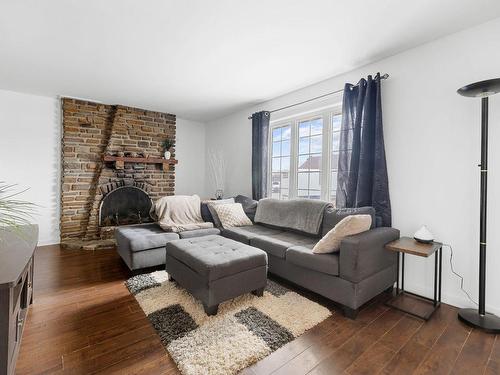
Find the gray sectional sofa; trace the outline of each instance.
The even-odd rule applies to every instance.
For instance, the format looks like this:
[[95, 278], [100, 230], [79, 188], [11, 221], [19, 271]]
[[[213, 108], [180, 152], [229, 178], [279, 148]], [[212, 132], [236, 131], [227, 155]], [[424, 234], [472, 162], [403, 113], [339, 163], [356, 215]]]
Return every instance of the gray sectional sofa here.
[[[330, 254], [313, 254], [312, 249], [322, 236], [332, 229], [341, 219], [351, 214], [371, 214], [372, 222], [376, 224], [374, 208], [368, 207], [349, 209], [336, 209], [328, 206], [324, 211], [322, 225], [317, 235], [295, 232], [286, 227], [279, 227], [256, 223], [252, 226], [229, 228], [222, 231], [223, 236], [245, 243], [263, 250], [268, 254], [269, 273], [275, 274], [296, 284], [317, 293], [342, 305], [346, 316], [354, 318], [360, 306], [385, 290], [392, 288], [396, 280], [396, 269], [397, 255], [384, 249], [384, 245], [400, 237], [398, 229], [372, 226], [370, 230], [347, 238], [342, 241], [339, 252]], [[289, 215], [301, 215], [301, 212], [290, 212]]]
[[[396, 280], [396, 269], [397, 255], [384, 249], [385, 244], [399, 238], [399, 231], [393, 228], [376, 227], [375, 210], [370, 207], [351, 209], [336, 209], [327, 204], [315, 206], [320, 210], [321, 220], [317, 233], [305, 233], [285, 225], [260, 223], [254, 212], [260, 208], [255, 203], [247, 199], [243, 204], [246, 215], [256, 220], [255, 225], [222, 229], [213, 228], [177, 234], [164, 232], [155, 224], [119, 228], [116, 232], [119, 253], [130, 268], [135, 269], [165, 264], [165, 246], [167, 242], [177, 239], [217, 234], [260, 249], [266, 252], [268, 257], [268, 271], [272, 273], [334, 301], [342, 305], [346, 316], [355, 318], [359, 307], [385, 290], [392, 288]], [[339, 252], [328, 254], [313, 254], [312, 249], [322, 236], [332, 229], [339, 221], [351, 214], [370, 214], [372, 218], [372, 228], [365, 232], [348, 237], [342, 241]], [[299, 217], [305, 213], [297, 207], [296, 212], [287, 211], [283, 218], [283, 222], [289, 222], [291, 217]]]

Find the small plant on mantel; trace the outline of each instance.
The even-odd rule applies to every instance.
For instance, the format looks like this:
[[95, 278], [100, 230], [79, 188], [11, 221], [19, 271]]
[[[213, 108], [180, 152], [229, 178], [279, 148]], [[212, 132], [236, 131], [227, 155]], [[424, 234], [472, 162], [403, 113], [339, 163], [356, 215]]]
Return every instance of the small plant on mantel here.
[[163, 141], [162, 145], [164, 149], [164, 155], [165, 159], [169, 160], [171, 156], [170, 149], [175, 146], [175, 144], [174, 140], [168, 138]]

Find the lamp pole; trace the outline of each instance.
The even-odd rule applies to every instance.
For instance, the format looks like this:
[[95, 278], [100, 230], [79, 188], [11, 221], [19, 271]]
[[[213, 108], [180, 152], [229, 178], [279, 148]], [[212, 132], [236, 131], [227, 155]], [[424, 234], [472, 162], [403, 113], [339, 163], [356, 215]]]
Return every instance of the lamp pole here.
[[469, 325], [490, 333], [500, 333], [500, 318], [492, 314], [486, 313], [485, 303], [486, 297], [486, 253], [487, 245], [486, 241], [487, 227], [487, 192], [488, 156], [488, 107], [489, 101], [488, 97], [500, 92], [500, 78], [477, 82], [463, 87], [456, 91], [461, 95], [469, 97], [481, 97], [481, 141], [480, 188], [480, 230], [479, 253], [479, 305], [477, 310], [469, 308], [465, 309], [460, 309], [458, 313], [458, 318], [465, 323]]

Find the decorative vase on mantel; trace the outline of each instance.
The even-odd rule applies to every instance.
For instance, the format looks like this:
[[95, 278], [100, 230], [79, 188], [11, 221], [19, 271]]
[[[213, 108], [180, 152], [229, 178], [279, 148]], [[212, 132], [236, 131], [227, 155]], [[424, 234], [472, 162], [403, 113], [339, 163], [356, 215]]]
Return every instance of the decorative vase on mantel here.
[[171, 152], [168, 150], [167, 149], [164, 153], [164, 157], [167, 161], [168, 160], [171, 158]]

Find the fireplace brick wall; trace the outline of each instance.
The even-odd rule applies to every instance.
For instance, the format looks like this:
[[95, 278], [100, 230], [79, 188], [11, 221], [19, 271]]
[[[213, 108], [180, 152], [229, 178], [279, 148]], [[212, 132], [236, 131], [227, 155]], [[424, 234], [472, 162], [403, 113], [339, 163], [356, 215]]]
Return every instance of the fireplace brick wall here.
[[133, 181], [146, 183], [148, 192], [153, 200], [165, 195], [173, 195], [175, 187], [175, 168], [172, 164], [169, 169], [162, 170], [161, 165], [125, 163], [124, 170], [116, 170], [112, 164], [101, 161], [105, 154], [115, 155], [119, 152], [130, 152], [141, 153], [146, 156], [159, 158], [163, 156], [162, 141], [166, 138], [175, 139], [176, 131], [176, 118], [173, 114], [157, 112], [118, 105], [109, 105], [73, 99], [62, 98], [62, 124], [63, 128], [62, 147], [61, 215], [60, 217], [61, 243], [71, 239], [94, 240], [104, 237], [98, 224], [99, 205], [103, 196], [98, 186], [115, 181]]

